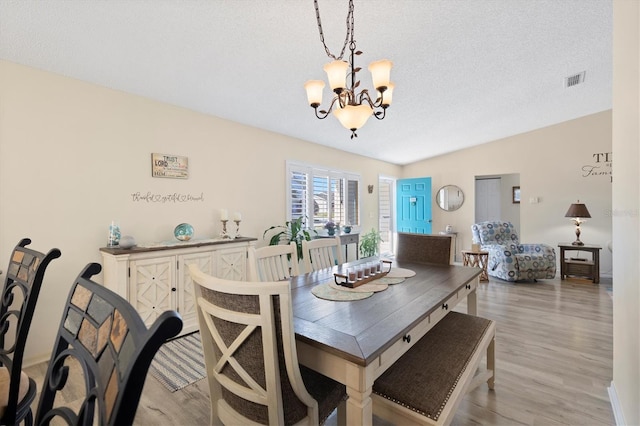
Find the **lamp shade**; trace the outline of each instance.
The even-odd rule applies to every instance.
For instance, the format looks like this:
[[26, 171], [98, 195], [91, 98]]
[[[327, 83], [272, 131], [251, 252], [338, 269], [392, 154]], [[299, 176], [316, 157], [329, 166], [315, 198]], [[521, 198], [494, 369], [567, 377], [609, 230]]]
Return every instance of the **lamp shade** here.
[[592, 218], [587, 208], [584, 204], [578, 202], [578, 203], [571, 204], [565, 216], [565, 217], [576, 218]]
[[304, 85], [307, 95], [309, 105], [314, 106], [319, 106], [322, 102], [322, 92], [325, 85], [324, 81], [318, 80], [309, 80]]
[[333, 113], [343, 126], [348, 129], [354, 131], [363, 126], [372, 114], [372, 108], [366, 104], [359, 105], [347, 105], [343, 108], [336, 108]]
[[372, 75], [372, 79], [374, 88], [379, 89], [383, 87], [388, 87], [390, 80], [390, 71], [393, 65], [391, 61], [385, 59], [377, 61], [371, 63], [368, 68]]
[[392, 104], [393, 91], [395, 86], [393, 82], [389, 82], [387, 87], [387, 91], [386, 89], [382, 95], [380, 92], [377, 92], [377, 96], [380, 97], [382, 96], [382, 105], [387, 107]]
[[346, 86], [346, 76], [349, 65], [346, 61], [336, 60], [326, 64], [323, 68], [327, 75], [328, 80], [332, 91], [340, 93]]

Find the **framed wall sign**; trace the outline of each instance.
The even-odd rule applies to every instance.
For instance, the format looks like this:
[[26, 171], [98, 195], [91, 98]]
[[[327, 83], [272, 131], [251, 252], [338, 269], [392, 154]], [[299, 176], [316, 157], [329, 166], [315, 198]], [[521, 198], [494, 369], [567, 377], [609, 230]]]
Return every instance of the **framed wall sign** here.
[[520, 186], [513, 186], [512, 189], [512, 203], [517, 204], [521, 203], [520, 202]]
[[188, 157], [174, 155], [155, 153], [151, 153], [152, 165], [152, 177], [186, 179], [188, 178]]

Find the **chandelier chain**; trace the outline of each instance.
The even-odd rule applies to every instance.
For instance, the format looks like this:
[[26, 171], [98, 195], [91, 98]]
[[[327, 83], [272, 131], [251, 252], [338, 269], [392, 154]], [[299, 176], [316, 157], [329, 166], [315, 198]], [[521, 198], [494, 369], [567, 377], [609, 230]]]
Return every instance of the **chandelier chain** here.
[[346, 20], [347, 31], [344, 43], [342, 47], [340, 55], [337, 57], [331, 53], [325, 41], [321, 21], [318, 3], [318, 0], [314, 0], [314, 3], [316, 15], [320, 38], [325, 50], [327, 56], [336, 60], [342, 60], [347, 46], [351, 40], [351, 44], [355, 43], [353, 39], [354, 31], [354, 17], [353, 13], [354, 9], [353, 0], [349, 0], [349, 8]]

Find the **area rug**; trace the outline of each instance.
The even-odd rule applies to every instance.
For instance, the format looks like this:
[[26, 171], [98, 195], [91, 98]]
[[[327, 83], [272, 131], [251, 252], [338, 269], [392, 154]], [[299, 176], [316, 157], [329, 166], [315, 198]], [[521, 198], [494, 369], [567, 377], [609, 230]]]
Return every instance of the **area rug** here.
[[206, 373], [199, 332], [196, 332], [170, 341], [164, 344], [157, 353], [149, 369], [149, 373], [172, 392], [179, 390], [204, 378]]

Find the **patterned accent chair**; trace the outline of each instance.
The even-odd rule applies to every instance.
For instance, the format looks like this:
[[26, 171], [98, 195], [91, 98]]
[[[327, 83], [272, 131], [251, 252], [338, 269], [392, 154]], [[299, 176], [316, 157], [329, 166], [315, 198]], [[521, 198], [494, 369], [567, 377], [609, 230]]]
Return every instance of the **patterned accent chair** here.
[[473, 242], [481, 244], [481, 249], [489, 253], [488, 274], [494, 277], [513, 282], [523, 280], [551, 279], [555, 277], [556, 271], [556, 253], [552, 246], [544, 244], [521, 244], [514, 226], [511, 222], [486, 221], [472, 225]]

